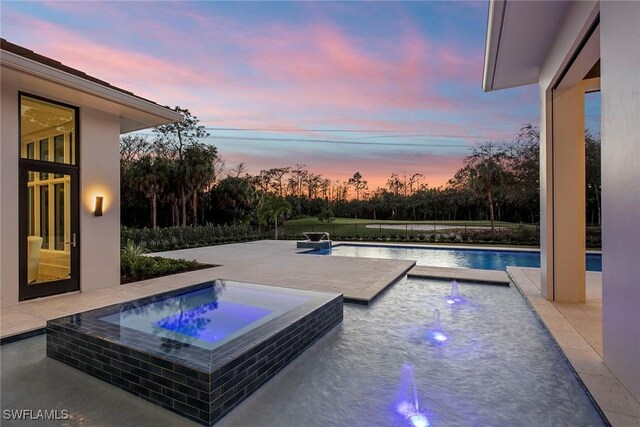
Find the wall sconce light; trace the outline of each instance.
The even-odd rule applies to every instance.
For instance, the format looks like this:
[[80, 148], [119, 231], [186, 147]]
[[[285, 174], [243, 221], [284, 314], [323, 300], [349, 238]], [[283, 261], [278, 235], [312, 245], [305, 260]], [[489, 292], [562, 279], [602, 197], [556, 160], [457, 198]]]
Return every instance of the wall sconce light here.
[[96, 196], [95, 203], [95, 205], [94, 216], [98, 217], [103, 215], [103, 196]]

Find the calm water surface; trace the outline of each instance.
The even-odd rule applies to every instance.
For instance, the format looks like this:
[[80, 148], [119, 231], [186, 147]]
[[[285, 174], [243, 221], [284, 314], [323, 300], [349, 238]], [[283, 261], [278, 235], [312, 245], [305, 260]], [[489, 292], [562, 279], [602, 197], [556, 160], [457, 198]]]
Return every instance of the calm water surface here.
[[[540, 268], [540, 256], [538, 252], [520, 251], [502, 251], [470, 249], [410, 248], [386, 246], [373, 246], [341, 244], [322, 254], [329, 255], [395, 259], [416, 260], [418, 265], [425, 266], [452, 267], [497, 270], [506, 270], [506, 266], [529, 267]], [[586, 254], [586, 261], [587, 271], [601, 271], [601, 254]]]

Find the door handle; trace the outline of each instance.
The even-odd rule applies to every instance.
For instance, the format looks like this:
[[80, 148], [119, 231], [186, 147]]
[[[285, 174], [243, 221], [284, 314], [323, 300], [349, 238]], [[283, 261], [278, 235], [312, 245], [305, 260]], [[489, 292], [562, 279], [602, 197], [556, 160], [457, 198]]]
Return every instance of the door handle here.
[[77, 243], [76, 242], [76, 233], [72, 233], [72, 240], [69, 242], [64, 242], [64, 244], [69, 244], [73, 247], [76, 247]]

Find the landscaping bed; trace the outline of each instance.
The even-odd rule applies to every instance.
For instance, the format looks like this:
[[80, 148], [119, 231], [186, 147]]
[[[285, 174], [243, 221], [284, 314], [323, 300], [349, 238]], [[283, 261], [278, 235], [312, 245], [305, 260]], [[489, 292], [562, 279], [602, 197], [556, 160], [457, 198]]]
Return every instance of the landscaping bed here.
[[157, 256], [148, 256], [146, 246], [142, 244], [137, 244], [130, 240], [122, 246], [121, 255], [121, 284], [165, 276], [185, 272], [214, 267], [217, 265], [204, 264], [199, 263], [195, 260], [177, 259], [168, 258]]
[[129, 283], [142, 280], [166, 276], [179, 273], [198, 270], [208, 268], [216, 267], [218, 265], [203, 264], [199, 263], [195, 260], [177, 259], [166, 258], [157, 256], [145, 256], [141, 261], [132, 268], [121, 268], [121, 284]]

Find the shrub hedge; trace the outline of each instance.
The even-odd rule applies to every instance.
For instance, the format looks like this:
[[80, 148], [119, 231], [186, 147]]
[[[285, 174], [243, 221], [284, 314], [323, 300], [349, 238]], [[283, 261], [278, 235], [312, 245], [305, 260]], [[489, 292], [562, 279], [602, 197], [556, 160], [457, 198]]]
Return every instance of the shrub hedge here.
[[121, 241], [123, 245], [130, 241], [136, 244], [142, 244], [151, 252], [165, 251], [223, 244], [230, 243], [242, 242], [260, 239], [260, 235], [249, 226], [241, 225], [234, 226], [220, 225], [206, 225], [202, 226], [180, 227], [174, 227], [151, 229], [146, 228], [140, 229], [122, 227], [121, 232]]

